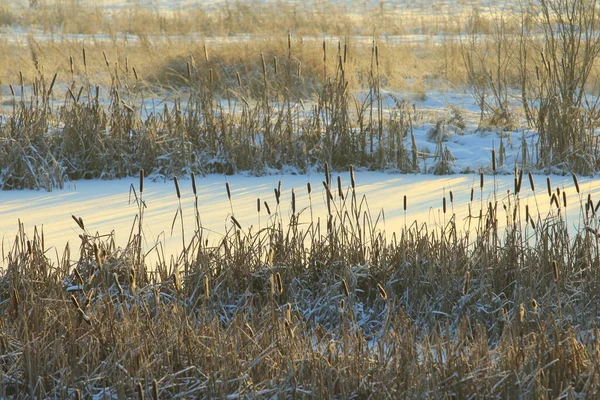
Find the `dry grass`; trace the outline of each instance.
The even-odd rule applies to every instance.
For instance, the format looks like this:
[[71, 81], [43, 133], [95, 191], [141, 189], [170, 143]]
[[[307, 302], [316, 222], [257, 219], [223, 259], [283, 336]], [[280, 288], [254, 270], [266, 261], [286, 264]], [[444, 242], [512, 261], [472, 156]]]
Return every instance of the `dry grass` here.
[[[326, 216], [312, 215], [312, 209], [292, 212], [284, 221], [277, 188], [269, 209], [259, 209], [266, 226], [257, 231], [241, 227], [233, 217], [227, 233], [212, 245], [200, 225], [191, 234], [180, 256], [169, 258], [156, 248], [158, 263], [149, 266], [141, 250], [144, 173], [140, 174], [140, 188], [133, 189], [140, 209], [129, 246], [116, 250], [110, 236], [91, 235], [81, 217], [74, 218], [81, 234], [80, 258], [72, 265], [67, 247], [61, 260], [50, 262], [40, 231], [28, 238], [22, 230], [5, 256], [9, 266], [0, 279], [2, 322], [0, 329], [1, 364], [0, 395], [19, 398], [97, 396], [172, 398], [182, 397], [325, 398], [375, 397], [380, 398], [467, 397], [477, 395], [493, 398], [595, 396], [599, 393], [596, 313], [599, 290], [597, 221], [581, 192], [581, 213], [578, 233], [569, 234], [558, 204], [546, 218], [531, 210], [522, 221], [519, 193], [510, 195], [506, 212], [492, 203], [479, 212], [480, 198], [471, 200], [473, 235], [456, 230], [451, 195], [446, 226], [435, 228], [414, 222], [390, 237], [380, 227], [383, 221], [371, 214], [355, 183], [336, 192], [323, 182], [330, 207]], [[302, 226], [297, 223], [300, 213], [311, 213], [311, 223]], [[510, 221], [505, 231], [498, 231], [498, 218]]]

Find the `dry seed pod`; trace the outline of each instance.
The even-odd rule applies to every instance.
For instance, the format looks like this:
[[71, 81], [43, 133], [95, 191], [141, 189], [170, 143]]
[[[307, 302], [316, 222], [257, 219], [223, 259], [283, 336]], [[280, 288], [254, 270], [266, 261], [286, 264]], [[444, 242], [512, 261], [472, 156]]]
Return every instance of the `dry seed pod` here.
[[344, 294], [347, 297], [349, 297], [349, 289], [347, 283], [345, 279], [342, 279], [342, 286]]
[[140, 169], [139, 176], [139, 190], [141, 194], [143, 192], [144, 184], [144, 169]]
[[180, 199], [181, 197], [180, 189], [179, 186], [177, 177], [174, 177], [174, 182], [176, 189], [177, 198]]
[[465, 275], [464, 282], [463, 291], [463, 295], [467, 295], [468, 291], [469, 291], [470, 281], [470, 273], [468, 270]]
[[283, 287], [282, 280], [281, 276], [279, 272], [276, 273], [276, 278], [277, 288], [278, 294], [282, 294], [283, 292]]
[[207, 275], [205, 275], [204, 278], [205, 297], [206, 300], [208, 300], [210, 296], [210, 284], [209, 279]]
[[519, 314], [518, 312], [519, 323], [523, 323], [525, 318], [525, 308], [523, 304], [521, 303], [519, 307]]
[[531, 171], [528, 172], [529, 183], [530, 181], [530, 186], [532, 191], [535, 192], [535, 186], [533, 178], [533, 175]]
[[572, 176], [576, 190], [577, 193], [580, 194], [580, 188], [579, 184], [578, 179], [575, 173], [572, 173]]

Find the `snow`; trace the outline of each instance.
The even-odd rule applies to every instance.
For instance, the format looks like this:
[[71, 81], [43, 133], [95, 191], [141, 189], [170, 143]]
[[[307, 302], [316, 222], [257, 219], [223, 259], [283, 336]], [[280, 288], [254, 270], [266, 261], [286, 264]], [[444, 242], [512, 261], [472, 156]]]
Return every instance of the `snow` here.
[[[35, 226], [43, 228], [48, 256], [52, 258], [62, 254], [65, 245], [68, 241], [74, 254], [79, 245], [79, 228], [70, 216], [82, 217], [87, 230], [93, 233], [107, 234], [114, 232], [117, 246], [123, 246], [127, 243], [138, 209], [130, 192], [130, 187], [138, 187], [139, 181], [136, 177], [113, 181], [101, 181], [95, 180], [71, 182], [63, 189], [49, 193], [40, 191], [12, 191], [0, 193], [0, 234], [5, 255], [17, 234], [19, 220], [24, 226], [25, 231], [31, 238]], [[501, 206], [508, 203], [507, 191], [512, 191], [514, 183], [512, 175], [485, 176], [484, 190], [479, 190], [479, 175], [475, 174], [441, 176], [358, 171], [356, 175], [358, 199], [365, 195], [374, 221], [382, 209], [385, 214], [378, 227], [389, 236], [416, 221], [429, 227], [445, 225], [455, 212], [458, 229], [468, 230], [468, 210], [470, 202], [474, 215], [479, 213], [479, 206], [498, 200], [498, 218], [501, 225], [507, 220]], [[269, 218], [263, 205], [259, 216], [256, 209], [257, 198], [267, 201], [272, 212], [278, 211], [286, 222], [291, 212], [291, 189], [295, 190], [297, 212], [310, 206], [306, 185], [311, 181], [314, 219], [326, 219], [326, 200], [322, 182], [325, 176], [314, 173], [309, 175], [273, 175], [260, 177], [211, 175], [197, 178], [198, 200], [201, 221], [210, 241], [216, 242], [232, 226], [231, 217], [232, 213], [246, 231], [252, 225], [254, 233], [261, 226], [267, 226]], [[146, 251], [158, 240], [164, 242], [165, 255], [178, 254], [182, 248], [180, 221], [178, 216], [172, 235], [170, 230], [179, 205], [173, 181], [152, 182], [145, 180], [143, 198], [146, 204], [143, 227]], [[588, 192], [596, 200], [600, 195], [600, 180], [580, 177], [581, 195], [576, 194], [571, 176], [551, 176], [552, 185], [567, 193], [567, 220], [575, 231], [580, 225], [581, 200], [586, 202]], [[526, 175], [523, 180], [520, 198], [521, 215], [525, 215], [525, 205], [529, 205], [531, 215], [545, 217], [551, 211], [546, 188], [546, 176], [535, 175], [536, 193], [531, 191]], [[194, 199], [190, 179], [180, 179], [181, 202], [187, 240], [194, 231]], [[273, 189], [277, 187], [282, 180], [281, 204], [277, 210]], [[340, 174], [345, 189], [351, 185], [347, 171]], [[232, 198], [229, 204], [225, 188], [226, 182], [230, 185]], [[307, 209], [302, 215], [301, 222], [310, 221], [310, 213]], [[407, 196], [407, 212], [403, 210], [403, 195]], [[339, 207], [341, 200], [335, 195], [334, 208]], [[447, 214], [442, 209], [444, 195], [447, 202]], [[471, 188], [475, 188], [473, 202], [470, 201]], [[449, 199], [450, 190], [453, 194], [453, 204]], [[332, 181], [336, 182], [338, 174], [334, 173]]]

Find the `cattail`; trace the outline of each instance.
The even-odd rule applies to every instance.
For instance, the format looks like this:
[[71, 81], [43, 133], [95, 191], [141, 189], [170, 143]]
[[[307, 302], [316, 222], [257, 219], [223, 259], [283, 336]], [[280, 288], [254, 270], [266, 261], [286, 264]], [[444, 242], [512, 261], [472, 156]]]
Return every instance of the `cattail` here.
[[344, 199], [344, 196], [342, 187], [342, 183], [341, 176], [338, 175], [337, 179], [338, 191], [339, 198]]
[[191, 65], [189, 61], [186, 62], [187, 70], [188, 80], [190, 81], [192, 80], [192, 76]]
[[572, 176], [573, 180], [576, 190], [577, 193], [580, 194], [580, 189], [578, 181], [578, 179], [575, 173], [572, 173]]
[[407, 197], [405, 194], [403, 197], [403, 210], [406, 211], [407, 209]]
[[191, 177], [193, 193], [196, 197], [197, 194], [196, 179], [195, 173], [193, 172], [191, 173]]
[[466, 271], [464, 280], [463, 291], [463, 296], [467, 295], [468, 291], [469, 291], [470, 281], [470, 271]]
[[279, 294], [282, 294], [283, 292], [283, 285], [281, 276], [279, 272], [277, 272], [276, 276], [277, 290]]
[[552, 190], [550, 177], [547, 177], [546, 181], [547, 183], [547, 188], [548, 196], [551, 197], [552, 195]]
[[229, 200], [230, 202], [231, 200], [231, 195], [230, 186], [228, 182], [226, 182], [226, 188], [227, 196]]
[[328, 162], [325, 162], [325, 181], [327, 184], [328, 187], [330, 184], [330, 174]]
[[275, 279], [273, 273], [272, 272], [269, 276], [270, 290], [270, 294], [273, 295], [274, 295], [276, 291], [275, 284], [276, 286]]
[[307, 182], [307, 191], [310, 196], [312, 190], [311, 187], [311, 183], [309, 182]]
[[496, 152], [494, 148], [492, 151], [492, 171], [495, 172], [496, 172]]
[[232, 221], [237, 228], [241, 230], [242, 229], [241, 226], [235, 217], [232, 214], [231, 219]]
[[472, 186], [470, 194], [470, 201], [472, 202], [474, 198], [474, 189]]
[[141, 194], [143, 192], [144, 180], [144, 169], [140, 169], [139, 176], [139, 190]]
[[288, 32], [288, 38], [287, 36], [288, 42], [288, 59], [291, 59], [292, 48], [291, 41], [291, 32]]
[[292, 320], [291, 308], [291, 304], [290, 303], [286, 303], [284, 310], [285, 316], [284, 314], [284, 319], [291, 322]]
[[530, 181], [530, 186], [532, 191], [535, 192], [535, 186], [533, 178], [533, 175], [531, 171], [528, 172], [529, 183]]
[[207, 275], [206, 276], [205, 274], [204, 279], [205, 298], [207, 301], [210, 297], [210, 284], [209, 279]]
[[519, 307], [519, 312], [518, 316], [519, 320], [519, 323], [523, 323], [525, 318], [525, 308], [523, 304], [521, 303]]
[[480, 172], [480, 189], [482, 190], [484, 186], [484, 176], [483, 172]]
[[134, 76], [135, 80], [138, 81], [139, 79], [137, 71], [135, 67], [132, 67], [132, 69]]
[[443, 213], [446, 214], [446, 197], [443, 197]]
[[277, 57], [274, 56], [273, 58], [274, 70], [274, 74], [277, 75], [278, 73], [278, 61]]
[[349, 289], [347, 283], [345, 279], [342, 279], [342, 288], [345, 296], [348, 297], [349, 297]]
[[355, 178], [354, 169], [352, 165], [350, 167], [350, 172], [351, 186], [354, 191], [355, 188]]
[[94, 243], [93, 246], [93, 250], [95, 258], [96, 264], [99, 267], [101, 267], [102, 261], [100, 254], [99, 249], [96, 243]]
[[268, 215], [271, 215], [271, 212], [267, 202], [265, 201], [264, 200], [264, 205]]
[[87, 69], [86, 52], [85, 47], [83, 47], [82, 50], [82, 55], [84, 67], [85, 68]]
[[559, 277], [559, 273], [557, 261], [555, 260], [554, 259], [552, 263], [554, 278], [555, 282], [558, 282]]
[[450, 203], [453, 203], [453, 193], [454, 192], [450, 191], [449, 192]]
[[9, 84], [9, 88], [12, 96], [14, 97], [15, 95], [14, 89], [12, 85], [13, 84]]
[[563, 204], [564, 208], [567, 208], [567, 200], [566, 191], [563, 191], [562, 194], [563, 200]]
[[294, 189], [292, 189], [292, 198], [291, 202], [292, 208], [292, 214], [295, 214], [296, 212], [296, 201]]
[[55, 73], [52, 80], [49, 88], [47, 94], [48, 97], [50, 97], [54, 85], [57, 77], [57, 73]]
[[181, 197], [180, 189], [179, 187], [178, 180], [178, 179], [175, 175], [174, 180], [174, 182], [176, 190], [177, 198], [180, 199]]
[[260, 213], [261, 209], [261, 205], [260, 198], [257, 198], [257, 212]]
[[342, 298], [340, 302], [340, 309], [341, 313], [344, 313], [345, 309], [345, 299]]
[[280, 203], [280, 193], [277, 188], [274, 188], [274, 192], [276, 200], [277, 205], [281, 204]]
[[382, 285], [378, 283], [377, 286], [380, 296], [384, 299], [382, 300], [387, 300], [388, 298], [387, 294], [385, 290]]

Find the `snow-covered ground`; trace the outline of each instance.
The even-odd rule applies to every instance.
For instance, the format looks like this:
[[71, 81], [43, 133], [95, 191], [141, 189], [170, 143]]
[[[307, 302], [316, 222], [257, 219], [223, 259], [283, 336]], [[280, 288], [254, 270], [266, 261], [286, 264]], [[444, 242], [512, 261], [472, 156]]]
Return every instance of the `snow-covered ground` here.
[[[70, 216], [82, 217], [86, 227], [92, 233], [108, 234], [114, 232], [117, 245], [123, 246], [128, 240], [137, 210], [129, 187], [138, 187], [138, 179], [132, 178], [114, 181], [85, 181], [71, 182], [63, 189], [49, 193], [40, 191], [13, 191], [0, 193], [0, 230], [5, 256], [17, 233], [19, 221], [24, 224], [25, 231], [31, 238], [35, 226], [43, 227], [45, 243], [50, 258], [60, 257], [67, 241], [75, 255], [80, 242], [80, 229]], [[481, 204], [498, 201], [498, 217], [500, 225], [506, 223], [503, 204], [508, 205], [507, 191], [512, 191], [514, 183], [512, 175], [485, 175], [484, 190], [480, 191], [480, 176], [475, 174], [441, 176], [423, 175], [409, 175], [362, 171], [356, 173], [357, 195], [361, 198], [365, 194], [374, 222], [381, 210], [385, 211], [378, 227], [390, 235], [417, 220], [419, 224], [426, 223], [430, 227], [447, 223], [454, 212], [458, 229], [468, 229], [468, 216], [471, 188], [475, 188], [471, 209], [477, 215]], [[282, 181], [281, 203], [278, 211], [286, 222], [291, 211], [291, 189], [295, 190], [297, 212], [310, 205], [306, 187], [310, 181], [313, 189], [312, 200], [314, 218], [326, 219], [326, 201], [322, 183], [324, 176], [316, 173], [309, 175], [274, 175], [261, 177], [212, 175], [197, 178], [200, 218], [209, 239], [216, 243], [221, 235], [233, 225], [230, 218], [232, 213], [246, 231], [252, 225], [254, 233], [259, 226], [266, 226], [269, 218], [263, 205], [259, 216], [256, 208], [257, 198], [267, 202], [273, 214], [277, 211], [273, 189]], [[180, 217], [171, 235], [171, 227], [178, 208], [178, 201], [173, 181], [151, 182], [146, 179], [143, 195], [147, 207], [144, 216], [145, 249], [149, 249], [158, 241], [164, 242], [166, 254], [178, 254], [182, 248]], [[567, 221], [574, 231], [580, 226], [581, 203], [586, 200], [589, 192], [594, 200], [600, 198], [600, 180], [580, 178], [581, 195], [577, 195], [571, 176], [551, 176], [552, 186], [567, 192]], [[526, 174], [522, 183], [520, 207], [523, 220], [527, 203], [532, 215], [546, 217], [550, 208], [545, 175], [535, 175], [536, 193], [531, 191]], [[194, 232], [194, 199], [190, 180], [180, 180], [185, 231], [188, 237]], [[349, 173], [341, 173], [344, 189], [350, 186]], [[230, 205], [226, 191], [226, 182], [230, 184], [232, 200]], [[407, 212], [403, 211], [403, 198], [407, 195]], [[303, 213], [304, 222], [310, 220], [309, 210]], [[443, 196], [447, 202], [447, 213], [443, 214]], [[337, 174], [333, 173], [333, 182], [337, 182]], [[335, 204], [339, 206], [340, 200], [336, 197]], [[450, 190], [454, 200], [450, 204]]]

